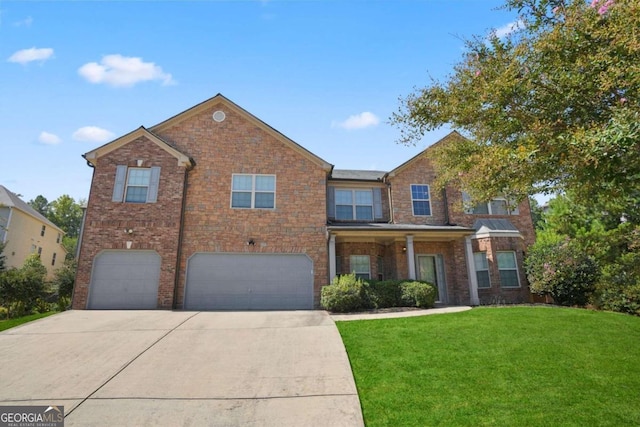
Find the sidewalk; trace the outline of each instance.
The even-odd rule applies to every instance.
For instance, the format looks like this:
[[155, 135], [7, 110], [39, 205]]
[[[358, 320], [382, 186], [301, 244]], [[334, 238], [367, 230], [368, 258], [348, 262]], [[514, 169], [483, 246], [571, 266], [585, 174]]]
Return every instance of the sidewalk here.
[[445, 307], [428, 309], [406, 310], [383, 312], [366, 312], [342, 314], [331, 314], [331, 318], [335, 321], [369, 320], [395, 318], [421, 316], [438, 314], [453, 313], [471, 310], [472, 307], [468, 306], [454, 306], [450, 307]]

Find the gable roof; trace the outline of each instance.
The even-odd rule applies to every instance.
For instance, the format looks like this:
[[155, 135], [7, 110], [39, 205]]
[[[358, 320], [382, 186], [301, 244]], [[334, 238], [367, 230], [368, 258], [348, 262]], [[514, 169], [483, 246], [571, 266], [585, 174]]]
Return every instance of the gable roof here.
[[244, 109], [219, 93], [217, 95], [190, 108], [150, 128], [150, 132], [161, 132], [183, 121], [217, 105], [221, 104], [242, 116], [255, 125], [275, 138], [283, 143], [288, 147], [299, 153], [327, 171], [332, 170], [333, 165], [314, 154]]
[[424, 156], [427, 151], [438, 145], [448, 142], [448, 141], [461, 138], [463, 139], [466, 138], [458, 132], [454, 130], [447, 135], [431, 145], [415, 156], [400, 165], [388, 173], [388, 177], [392, 177], [399, 173], [408, 167], [414, 162]]
[[92, 165], [96, 165], [99, 158], [100, 157], [121, 147], [143, 136], [145, 137], [176, 158], [180, 166], [184, 166], [189, 168], [195, 165], [193, 159], [182, 153], [160, 137], [147, 130], [144, 126], [140, 126], [139, 128], [100, 147], [86, 153], [82, 156]]
[[0, 207], [7, 207], [17, 209], [34, 218], [48, 226], [55, 229], [61, 233], [66, 234], [61, 229], [33, 208], [14, 193], [10, 192], [5, 186], [0, 185]]

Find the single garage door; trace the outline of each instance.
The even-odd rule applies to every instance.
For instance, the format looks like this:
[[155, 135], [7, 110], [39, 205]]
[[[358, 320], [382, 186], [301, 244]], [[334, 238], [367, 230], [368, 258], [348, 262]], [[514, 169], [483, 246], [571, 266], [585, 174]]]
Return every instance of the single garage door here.
[[196, 253], [188, 260], [185, 299], [185, 309], [190, 310], [288, 310], [313, 308], [313, 261], [304, 254], [244, 254], [222, 253]]
[[93, 309], [156, 309], [159, 283], [161, 259], [158, 253], [154, 251], [105, 251], [96, 256], [92, 272], [88, 308]]

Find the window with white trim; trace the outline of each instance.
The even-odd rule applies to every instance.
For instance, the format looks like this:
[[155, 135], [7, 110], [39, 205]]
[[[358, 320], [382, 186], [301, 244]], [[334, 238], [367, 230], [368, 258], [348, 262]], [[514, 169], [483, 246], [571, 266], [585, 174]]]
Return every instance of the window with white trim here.
[[490, 284], [489, 267], [486, 252], [474, 252], [474, 262], [476, 274], [477, 281], [477, 285], [479, 289], [484, 288], [490, 288]]
[[276, 175], [246, 174], [233, 174], [232, 179], [231, 208], [254, 209], [275, 209]]
[[141, 168], [137, 167], [129, 167], [126, 165], [118, 165], [116, 168], [116, 176], [113, 193], [112, 202], [143, 203], [155, 203], [157, 200], [160, 172], [160, 167]]
[[151, 175], [151, 170], [147, 168], [129, 168], [127, 178], [125, 194], [125, 202], [136, 203], [146, 203]]
[[429, 185], [423, 184], [412, 184], [411, 188], [412, 208], [414, 216], [431, 216], [430, 193], [429, 189]]
[[41, 230], [40, 236], [41, 234], [41, 236], [45, 236], [46, 226], [44, 225], [42, 225]]
[[507, 251], [503, 252], [497, 252], [497, 261], [500, 278], [501, 287], [512, 288], [520, 286], [517, 266], [516, 255], [514, 251]]
[[55, 266], [57, 255], [54, 251], [52, 258], [51, 266]]
[[373, 192], [369, 189], [364, 190], [350, 189], [335, 189], [335, 211], [336, 219], [341, 220], [373, 220]]
[[463, 192], [463, 200], [465, 208], [465, 213], [469, 214], [490, 215], [519, 215], [519, 210], [518, 205], [514, 201], [510, 201], [503, 197], [498, 197], [494, 198], [488, 202], [479, 203], [474, 205], [470, 197], [467, 193]]
[[367, 255], [351, 255], [350, 258], [350, 269], [352, 273], [355, 273], [356, 277], [364, 279], [370, 279], [371, 275], [370, 270], [370, 257]]

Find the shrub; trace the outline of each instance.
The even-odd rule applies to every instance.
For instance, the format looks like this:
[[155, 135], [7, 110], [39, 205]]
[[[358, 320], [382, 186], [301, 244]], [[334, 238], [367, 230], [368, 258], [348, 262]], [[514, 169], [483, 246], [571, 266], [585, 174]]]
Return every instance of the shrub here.
[[372, 307], [367, 292], [367, 284], [362, 280], [356, 277], [355, 273], [346, 275], [336, 276], [331, 285], [325, 286], [321, 289], [321, 306], [325, 309], [334, 312], [347, 312], [360, 310]]
[[640, 316], [640, 253], [634, 252], [630, 252], [619, 257], [616, 263], [607, 265], [603, 268], [601, 279], [597, 286], [594, 301], [597, 306], [602, 309], [632, 314]]
[[402, 283], [400, 287], [402, 293], [401, 300], [404, 306], [410, 306], [424, 308], [430, 308], [434, 306], [436, 297], [436, 290], [434, 286], [428, 283], [413, 281]]
[[46, 293], [44, 280], [46, 273], [46, 269], [42, 264], [37, 254], [32, 254], [27, 259], [22, 268], [18, 269], [12, 268], [3, 272], [0, 276], [0, 304], [4, 305], [9, 311], [7, 317], [23, 316], [21, 315], [31, 314], [38, 304], [38, 300], [44, 297]]
[[568, 239], [558, 240], [540, 240], [531, 247], [525, 263], [525, 267], [532, 292], [542, 295], [546, 294], [551, 295], [558, 304], [568, 306], [576, 305], [583, 306], [587, 304], [599, 277], [599, 270], [597, 264], [580, 247], [578, 243]]
[[369, 294], [369, 298], [372, 304], [376, 308], [385, 308], [402, 306], [402, 294], [401, 285], [402, 281], [394, 280], [386, 280], [384, 281], [370, 281], [367, 290]]

